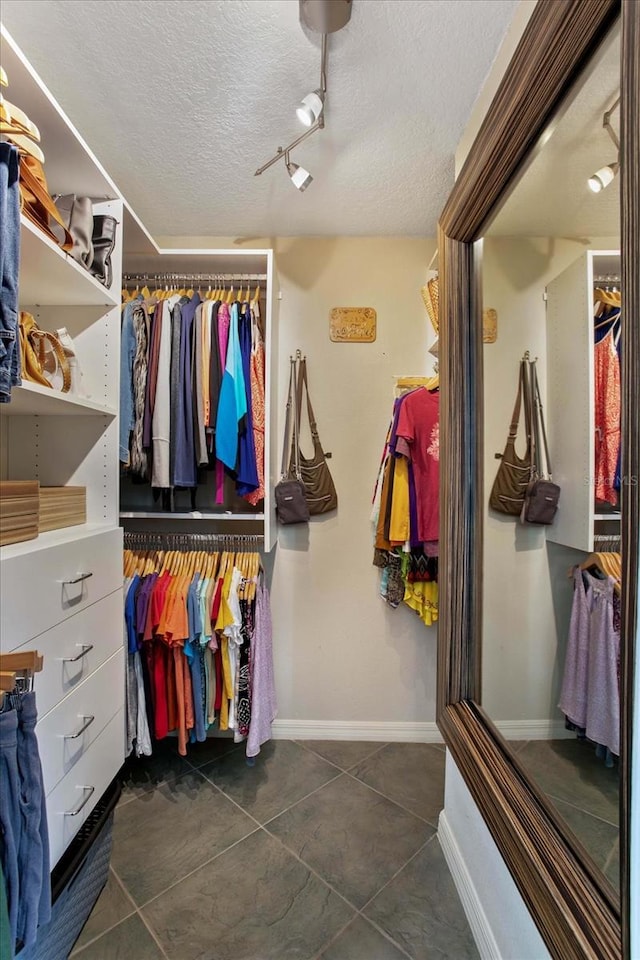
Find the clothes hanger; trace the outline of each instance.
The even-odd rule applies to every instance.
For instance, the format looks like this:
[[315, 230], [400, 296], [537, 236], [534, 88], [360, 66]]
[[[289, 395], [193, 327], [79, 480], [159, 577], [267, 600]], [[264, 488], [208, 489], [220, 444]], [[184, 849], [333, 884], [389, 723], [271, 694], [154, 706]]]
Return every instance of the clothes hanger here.
[[256, 287], [253, 298], [252, 302], [255, 303], [259, 300], [260, 294], [260, 287], [259, 283]]
[[[613, 552], [592, 552], [579, 566], [580, 571], [586, 571], [595, 568], [601, 571], [605, 577], [612, 577], [614, 580], [614, 588], [617, 594], [620, 594], [621, 586], [621, 554]], [[573, 576], [573, 568], [568, 575]]]

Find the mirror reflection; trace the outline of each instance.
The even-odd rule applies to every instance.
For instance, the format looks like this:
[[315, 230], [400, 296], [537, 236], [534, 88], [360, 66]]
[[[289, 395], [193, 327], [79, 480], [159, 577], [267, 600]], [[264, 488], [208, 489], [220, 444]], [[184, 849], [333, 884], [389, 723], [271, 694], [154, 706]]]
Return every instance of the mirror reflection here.
[[626, 479], [620, 471], [620, 359], [624, 344], [624, 293], [620, 284], [620, 214], [618, 164], [619, 108], [619, 31], [613, 32], [490, 226], [483, 242], [485, 493], [483, 663], [482, 704], [531, 778], [554, 806], [574, 843], [578, 841], [613, 887], [619, 891], [618, 801], [619, 772], [620, 501]]

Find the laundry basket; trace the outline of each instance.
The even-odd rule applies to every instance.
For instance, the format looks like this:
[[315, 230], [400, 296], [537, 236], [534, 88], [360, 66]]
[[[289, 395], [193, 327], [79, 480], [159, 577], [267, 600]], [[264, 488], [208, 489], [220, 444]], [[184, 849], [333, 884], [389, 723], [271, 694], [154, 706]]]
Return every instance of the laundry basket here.
[[114, 811], [120, 796], [121, 788], [118, 781], [114, 781], [92, 811], [65, 853], [52, 872], [52, 909], [50, 922], [39, 928], [36, 944], [17, 953], [17, 960], [67, 960], [74, 944], [97, 900], [107, 880], [112, 846]]

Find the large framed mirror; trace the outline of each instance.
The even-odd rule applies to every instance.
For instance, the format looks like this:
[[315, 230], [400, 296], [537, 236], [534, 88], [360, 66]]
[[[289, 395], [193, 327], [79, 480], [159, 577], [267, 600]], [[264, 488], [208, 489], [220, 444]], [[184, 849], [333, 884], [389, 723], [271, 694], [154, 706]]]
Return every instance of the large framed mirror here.
[[[441, 217], [439, 229], [440, 304], [441, 468], [448, 481], [441, 485], [441, 612], [439, 632], [438, 722], [447, 745], [551, 953], [561, 959], [629, 956], [629, 856], [633, 665], [637, 623], [640, 442], [637, 408], [640, 385], [640, 326], [620, 319], [640, 316], [640, 4], [632, 0], [540, 0], [531, 17]], [[561, 487], [559, 512], [551, 525], [522, 525], [516, 516], [488, 507], [491, 488], [505, 444], [524, 358], [535, 359], [555, 479]], [[594, 688], [588, 707], [576, 687], [576, 649], [597, 648], [586, 634], [601, 629], [598, 650], [609, 651], [609, 696]], [[616, 389], [621, 422], [614, 438], [604, 423], [614, 405], [605, 382]], [[483, 343], [483, 309], [497, 318], [497, 338]], [[595, 194], [586, 181], [617, 159], [601, 190]], [[517, 453], [524, 457], [526, 441], [522, 430]], [[593, 555], [607, 554], [598, 567]]]

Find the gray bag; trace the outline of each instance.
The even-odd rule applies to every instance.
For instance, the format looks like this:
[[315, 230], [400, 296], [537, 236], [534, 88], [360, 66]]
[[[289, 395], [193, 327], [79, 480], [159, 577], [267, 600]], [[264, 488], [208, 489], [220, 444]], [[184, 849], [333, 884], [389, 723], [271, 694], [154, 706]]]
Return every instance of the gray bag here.
[[[93, 213], [93, 206], [90, 197], [80, 197], [71, 194], [55, 196], [54, 201], [62, 219], [73, 239], [73, 247], [68, 253], [88, 270], [92, 267], [94, 256], [94, 251], [92, 238], [94, 226]], [[57, 235], [61, 231], [53, 223], [52, 228]]]
[[[521, 516], [521, 523], [541, 524], [548, 525], [553, 523], [558, 507], [561, 489], [553, 480], [544, 418], [535, 363], [533, 360], [530, 364], [530, 380], [532, 396], [532, 410], [534, 445], [534, 456], [530, 481], [525, 496]], [[545, 476], [542, 460], [542, 448], [539, 435], [542, 434], [548, 476]]]
[[310, 515], [305, 493], [305, 489], [301, 476], [299, 456], [295, 457], [294, 470], [295, 474], [293, 478], [288, 478], [287, 461], [287, 453], [289, 449], [289, 436], [292, 404], [294, 408], [292, 443], [299, 455], [299, 440], [298, 436], [299, 428], [297, 403], [293, 404], [294, 391], [297, 392], [296, 377], [296, 361], [291, 357], [289, 390], [286, 411], [281, 472], [281, 479], [274, 489], [274, 493], [278, 520], [281, 524], [291, 524], [309, 522]]

